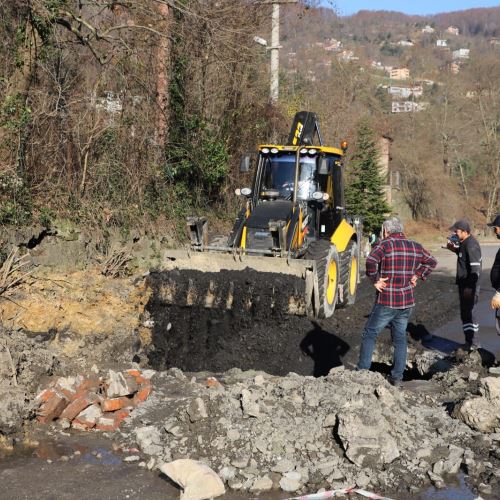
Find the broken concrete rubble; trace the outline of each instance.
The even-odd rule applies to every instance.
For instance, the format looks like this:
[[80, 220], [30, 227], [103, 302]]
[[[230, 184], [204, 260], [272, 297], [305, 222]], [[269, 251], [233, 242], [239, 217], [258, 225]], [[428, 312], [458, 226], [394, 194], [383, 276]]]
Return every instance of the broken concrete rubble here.
[[[449, 474], [455, 474], [461, 466], [473, 468], [478, 478], [482, 473], [468, 451], [477, 446], [476, 432], [458, 420], [452, 418], [426, 395], [396, 390], [377, 373], [334, 370], [326, 377], [302, 377], [292, 373], [284, 378], [250, 372], [231, 370], [216, 377], [225, 390], [215, 390], [213, 385], [207, 386], [205, 376], [196, 377], [195, 381], [180, 374], [178, 370], [156, 373], [153, 379], [157, 390], [128, 420], [124, 429], [131, 440], [139, 443], [141, 450], [161, 462], [171, 458], [201, 460], [215, 470], [228, 488], [240, 491], [258, 492], [276, 488], [292, 493], [303, 493], [322, 488], [339, 488], [351, 485], [381, 491], [407, 490], [411, 486], [413, 493], [431, 482], [438, 487], [444, 487]], [[155, 451], [149, 449], [133, 429], [150, 420], [151, 411], [162, 425], [153, 427]], [[208, 417], [193, 419], [193, 408], [205, 408]], [[173, 402], [170, 391], [184, 395]], [[260, 411], [247, 411], [257, 403]], [[408, 485], [407, 477], [413, 478]]]

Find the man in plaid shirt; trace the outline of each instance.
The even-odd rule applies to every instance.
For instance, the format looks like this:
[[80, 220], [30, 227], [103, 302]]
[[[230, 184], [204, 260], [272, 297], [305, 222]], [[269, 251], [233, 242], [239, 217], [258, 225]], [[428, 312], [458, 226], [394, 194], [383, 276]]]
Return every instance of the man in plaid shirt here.
[[415, 303], [413, 290], [417, 283], [418, 278], [425, 280], [436, 266], [437, 262], [433, 256], [418, 243], [407, 239], [403, 233], [403, 226], [399, 218], [393, 217], [384, 222], [382, 227], [383, 239], [373, 248], [366, 261], [366, 275], [373, 283], [377, 291], [376, 300], [363, 332], [360, 354], [357, 370], [370, 369], [373, 352], [378, 335], [386, 326], [391, 325], [394, 353], [394, 360], [390, 380], [393, 385], [397, 386], [401, 385], [407, 357], [407, 345], [406, 328]]

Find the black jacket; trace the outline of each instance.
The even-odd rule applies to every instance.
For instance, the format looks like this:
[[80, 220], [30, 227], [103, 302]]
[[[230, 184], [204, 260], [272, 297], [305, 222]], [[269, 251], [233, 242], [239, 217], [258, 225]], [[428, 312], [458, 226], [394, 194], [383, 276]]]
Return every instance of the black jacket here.
[[497, 252], [491, 271], [490, 276], [492, 286], [495, 290], [500, 292], [500, 248]]
[[458, 250], [456, 282], [461, 285], [468, 287], [475, 287], [481, 273], [482, 263], [481, 249], [477, 240], [473, 237], [469, 235], [460, 245]]

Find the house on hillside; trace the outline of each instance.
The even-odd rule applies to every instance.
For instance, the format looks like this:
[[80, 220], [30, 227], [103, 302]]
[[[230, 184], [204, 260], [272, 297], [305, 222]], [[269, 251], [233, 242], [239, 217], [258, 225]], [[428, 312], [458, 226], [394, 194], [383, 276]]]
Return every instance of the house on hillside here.
[[448, 43], [446, 39], [439, 39], [436, 41], [436, 45], [439, 47], [447, 47], [448, 45]]
[[338, 58], [340, 61], [347, 62], [352, 61], [359, 60], [359, 57], [355, 56], [353, 50], [344, 50], [338, 54]]
[[420, 85], [415, 85], [413, 86], [392, 86], [388, 87], [388, 93], [395, 97], [400, 97], [398, 98], [406, 99], [412, 96], [417, 98], [423, 96], [423, 87]]
[[407, 68], [393, 68], [390, 72], [390, 78], [396, 80], [404, 80], [409, 79], [410, 75], [409, 69]]
[[342, 47], [342, 42], [333, 38], [328, 40], [327, 41], [324, 45], [324, 49], [325, 51], [329, 51], [338, 52]]
[[449, 71], [453, 74], [458, 74], [460, 70], [460, 64], [456, 63], [458, 62], [453, 62], [448, 65], [448, 67]]
[[435, 29], [429, 25], [427, 25], [421, 30], [423, 34], [424, 33], [430, 33], [430, 34], [435, 32]]
[[397, 42], [398, 45], [408, 47], [414, 46], [414, 42], [408, 39], [404, 39], [406, 40], [401, 40]]
[[469, 59], [470, 55], [470, 49], [461, 48], [452, 52], [452, 56], [453, 60], [465, 59]]
[[123, 95], [112, 91], [105, 91], [103, 95], [99, 96], [94, 92], [91, 94], [90, 101], [91, 106], [102, 110], [111, 115], [121, 113], [123, 109]]
[[448, 33], [457, 36], [460, 34], [460, 31], [458, 27], [450, 26], [446, 29], [446, 33]]
[[429, 106], [428, 102], [401, 101], [400, 101], [393, 101], [392, 104], [392, 110], [391, 108], [392, 113], [399, 113], [418, 112], [424, 110]]
[[499, 46], [500, 44], [500, 39], [495, 37], [493, 37], [489, 39], [489, 43], [493, 46]]

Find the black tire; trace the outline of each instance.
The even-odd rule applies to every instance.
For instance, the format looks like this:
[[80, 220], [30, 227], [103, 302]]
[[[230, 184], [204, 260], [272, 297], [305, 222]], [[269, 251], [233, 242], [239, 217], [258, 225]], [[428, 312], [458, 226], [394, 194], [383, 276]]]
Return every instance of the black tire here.
[[338, 297], [339, 269], [339, 257], [335, 245], [331, 244], [328, 240], [320, 240], [310, 243], [303, 258], [316, 261], [316, 274], [314, 278], [315, 284], [313, 292], [313, 306], [315, 316], [320, 319], [325, 319], [331, 317], [334, 313]]
[[356, 297], [357, 287], [359, 279], [359, 257], [358, 246], [355, 241], [351, 240], [348, 245], [345, 251], [340, 254], [340, 283], [342, 284], [343, 294], [342, 300], [338, 301], [339, 305], [343, 307], [354, 304]]

